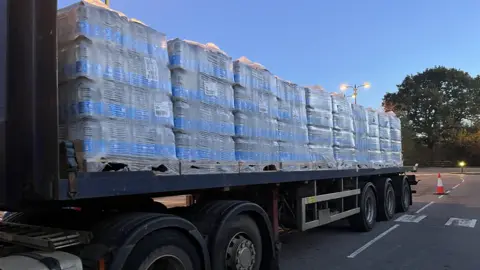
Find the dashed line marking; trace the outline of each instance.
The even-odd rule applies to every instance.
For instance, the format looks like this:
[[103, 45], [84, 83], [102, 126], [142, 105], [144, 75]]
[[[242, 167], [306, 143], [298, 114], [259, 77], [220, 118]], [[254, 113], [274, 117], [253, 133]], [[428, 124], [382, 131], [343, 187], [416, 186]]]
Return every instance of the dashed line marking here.
[[438, 198], [440, 199], [444, 197], [444, 195], [440, 195]]
[[448, 194], [452, 191], [450, 190], [448, 190], [444, 193]]
[[354, 258], [359, 254], [365, 250], [373, 244], [379, 240], [384, 237], [389, 233], [400, 226], [401, 225], [397, 224], [391, 227], [387, 230], [374, 238], [358, 249], [351, 254], [346, 257], [348, 258]]
[[419, 215], [421, 216], [411, 215], [406, 214], [401, 216], [394, 221], [399, 222], [414, 223], [418, 223], [423, 220], [423, 219], [427, 217], [426, 215]]
[[453, 187], [452, 188], [452, 189], [456, 189], [460, 184], [458, 184]]
[[415, 212], [417, 214], [418, 214], [424, 210], [428, 207], [432, 205], [434, 202], [435, 201], [431, 201], [431, 202], [427, 204]]
[[462, 179], [462, 183], [466, 181], [462, 178], [460, 179]]
[[451, 217], [445, 224], [445, 226], [452, 226], [465, 227], [474, 228], [476, 224], [477, 220], [475, 219], [467, 219], [457, 218]]

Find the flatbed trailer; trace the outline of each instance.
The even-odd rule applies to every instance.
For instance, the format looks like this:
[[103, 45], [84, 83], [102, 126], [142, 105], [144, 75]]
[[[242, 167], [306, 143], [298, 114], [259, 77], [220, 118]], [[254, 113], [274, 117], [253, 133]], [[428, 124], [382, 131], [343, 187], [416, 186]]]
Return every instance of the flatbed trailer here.
[[[417, 183], [414, 175], [406, 175], [410, 168], [403, 167], [372, 169], [306, 171], [274, 171], [243, 173], [185, 175], [159, 175], [153, 171], [81, 172], [75, 142], [58, 141], [58, 100], [56, 45], [57, 0], [0, 0], [0, 210], [14, 211], [0, 223], [0, 269], [18, 269], [26, 259], [36, 261], [39, 269], [60, 269], [66, 258], [79, 261], [85, 269], [135, 270], [140, 269], [279, 269], [280, 233], [286, 230], [302, 231], [347, 218], [356, 231], [370, 231], [378, 220], [391, 220], [397, 212], [406, 212], [412, 203], [412, 186]], [[185, 207], [169, 208], [151, 198], [186, 194], [190, 199]]]

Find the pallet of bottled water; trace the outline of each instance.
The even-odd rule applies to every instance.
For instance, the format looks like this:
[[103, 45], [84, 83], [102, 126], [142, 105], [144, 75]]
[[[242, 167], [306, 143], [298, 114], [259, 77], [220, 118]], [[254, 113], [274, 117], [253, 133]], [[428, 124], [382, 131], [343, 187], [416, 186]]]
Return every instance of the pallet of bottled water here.
[[286, 80], [276, 77], [276, 82], [278, 94], [278, 136], [280, 163], [281, 169], [285, 171], [308, 170], [312, 170], [312, 159], [309, 151], [308, 142], [307, 120], [306, 111], [306, 105], [305, 88]]
[[309, 150], [313, 164], [313, 169], [318, 170], [329, 170], [337, 168], [333, 147], [333, 123], [332, 102], [331, 95], [320, 86], [305, 87], [306, 97], [306, 105], [307, 123], [309, 143]]
[[168, 48], [172, 78], [174, 129], [176, 140], [176, 151], [181, 163], [181, 174], [220, 173], [227, 173], [238, 172], [238, 164], [235, 159], [234, 124], [234, 114], [233, 67], [232, 58], [212, 43], [204, 44], [192, 41], [178, 39], [168, 40]]
[[274, 77], [266, 68], [259, 64], [248, 60], [245, 56], [239, 59], [234, 61], [234, 96], [235, 144], [235, 149], [236, 159], [239, 163], [239, 168], [240, 172], [256, 172], [277, 170], [280, 168], [279, 161], [278, 126], [278, 106], [276, 86]]
[[155, 170], [162, 173], [178, 173], [178, 163], [175, 151], [175, 139], [173, 131], [173, 107], [171, 99], [171, 84], [166, 41], [166, 36], [143, 24], [109, 8], [98, 1], [81, 1], [58, 11], [58, 34], [60, 134], [61, 139], [75, 140], [82, 148], [86, 170], [91, 171], [114, 170]]
[[333, 147], [338, 169], [353, 169], [357, 168], [357, 163], [355, 137], [353, 121], [353, 114], [350, 102], [346, 98], [343, 94], [332, 94], [333, 131]]

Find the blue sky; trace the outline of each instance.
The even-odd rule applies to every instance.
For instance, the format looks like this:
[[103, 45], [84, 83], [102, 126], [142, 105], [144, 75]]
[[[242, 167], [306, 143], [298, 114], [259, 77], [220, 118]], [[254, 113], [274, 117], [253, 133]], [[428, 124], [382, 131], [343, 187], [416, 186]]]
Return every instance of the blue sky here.
[[[234, 58], [244, 56], [261, 63], [279, 76], [302, 85], [320, 84], [330, 91], [338, 91], [342, 83], [353, 83], [371, 82], [372, 88], [359, 93], [358, 103], [378, 108], [386, 91], [396, 91], [396, 87], [406, 75], [418, 72], [435, 65], [460, 68], [474, 75], [480, 74], [480, 0], [299, 0], [295, 1], [271, 0], [111, 0], [112, 7], [132, 18], [137, 18], [154, 28], [167, 34], [169, 38], [177, 37], [204, 42], [213, 42], [226, 51]], [[59, 8], [78, 1], [70, 0], [58, 0]]]

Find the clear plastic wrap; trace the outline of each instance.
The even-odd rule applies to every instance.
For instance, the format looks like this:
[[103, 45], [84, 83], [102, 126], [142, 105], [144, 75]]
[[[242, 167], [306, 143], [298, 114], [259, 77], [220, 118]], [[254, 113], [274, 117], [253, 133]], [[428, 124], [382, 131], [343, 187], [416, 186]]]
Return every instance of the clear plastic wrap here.
[[234, 96], [235, 98], [234, 103], [235, 111], [246, 113], [253, 115], [257, 115], [268, 118], [278, 118], [278, 101], [276, 97], [268, 93], [257, 90], [258, 89], [246, 88], [235, 84], [234, 89]]
[[381, 111], [382, 112], [378, 112], [378, 119], [379, 127], [383, 127], [388, 128], [390, 129], [391, 125], [390, 124], [390, 115], [388, 113]]
[[225, 136], [209, 133], [200, 132], [195, 134], [177, 133], [175, 136], [177, 144], [177, 155], [181, 160], [208, 161], [226, 161], [230, 162], [235, 161], [234, 142], [230, 136]]
[[379, 115], [377, 111], [371, 108], [368, 108], [367, 111], [368, 135], [367, 141], [368, 155], [368, 161], [373, 168], [385, 167], [384, 155], [382, 155], [380, 143], [380, 138], [379, 134], [380, 134], [378, 123]]
[[380, 138], [380, 149], [384, 166], [388, 167], [393, 166], [392, 159], [392, 147], [391, 140], [388, 138]]
[[391, 111], [386, 113], [389, 115], [390, 128], [391, 152], [392, 166], [399, 166], [399, 167], [403, 166], [402, 144], [401, 129], [401, 122], [399, 118]]
[[378, 128], [379, 132], [379, 137], [382, 139], [390, 139], [390, 128], [388, 127], [380, 127]]
[[179, 132], [175, 132], [177, 158], [178, 157], [186, 165], [181, 167], [182, 174], [215, 173], [221, 173], [234, 172], [237, 168], [235, 161], [235, 144], [232, 137], [228, 136], [224, 136], [212, 133], [201, 132], [197, 132], [189, 134]]
[[251, 115], [244, 113], [238, 112], [234, 112], [235, 122], [235, 135], [236, 137], [257, 139], [275, 141], [273, 140], [278, 140], [278, 123], [276, 119], [270, 118], [264, 118], [260, 115]]
[[357, 161], [355, 155], [355, 151], [357, 151], [353, 148], [344, 148], [334, 147], [333, 149], [336, 162], [337, 162], [337, 168], [340, 169], [351, 169], [356, 167], [357, 163]]
[[278, 137], [280, 150], [279, 152], [283, 170], [300, 170], [311, 169], [310, 165], [312, 161], [308, 146], [308, 135], [307, 126], [306, 105], [305, 88], [275, 76], [278, 93]]
[[334, 138], [333, 142], [333, 146], [340, 148], [355, 148], [355, 138], [354, 133], [345, 131], [337, 130], [333, 130], [333, 138]]
[[204, 74], [223, 80], [232, 84], [234, 83], [233, 68], [233, 62], [231, 57], [221, 50], [213, 43], [202, 44], [194, 41], [183, 40], [176, 38], [178, 39], [168, 40], [168, 51], [171, 69], [180, 69], [187, 70]]
[[235, 138], [236, 150], [235, 154], [238, 161], [245, 162], [251, 164], [272, 164], [280, 161], [279, 158], [279, 146], [277, 142], [273, 141], [254, 139]]
[[333, 144], [333, 134], [331, 129], [313, 126], [309, 125], [308, 128], [308, 140], [310, 144], [316, 145], [324, 147], [329, 147], [331, 148]]
[[367, 111], [362, 105], [352, 104], [353, 121], [355, 137], [356, 157], [358, 164], [359, 168], [367, 168], [372, 167], [371, 162], [370, 164], [368, 149], [369, 151], [369, 132], [368, 115]]
[[320, 110], [316, 108], [307, 108], [307, 121], [308, 125], [330, 129], [334, 128], [333, 127], [333, 116], [331, 111], [328, 111]]
[[123, 163], [131, 170], [146, 170], [163, 165], [169, 168], [168, 173], [179, 173], [176, 167], [175, 142], [171, 128], [173, 124], [173, 115], [171, 97], [170, 71], [167, 66], [166, 36], [137, 21], [130, 20], [120, 13], [101, 5], [95, 4], [91, 1], [82, 1], [59, 11], [57, 16], [58, 48], [59, 107], [60, 137], [81, 142], [87, 170], [92, 171], [102, 170], [108, 162]]
[[353, 121], [353, 114], [351, 105], [347, 99], [341, 94], [332, 94], [331, 98], [332, 100], [333, 124], [333, 134], [334, 142], [333, 142], [335, 158], [339, 169], [349, 169], [357, 167], [355, 139]]
[[292, 122], [298, 125], [306, 125], [307, 121], [306, 113], [306, 109], [305, 88], [299, 86], [291, 82], [286, 81], [276, 77], [279, 101], [278, 102], [279, 109], [279, 113], [278, 117], [280, 121], [285, 122]]
[[331, 146], [325, 146], [313, 144], [309, 144], [308, 146], [310, 151], [311, 159], [314, 164], [314, 169], [336, 169], [337, 167], [337, 163], [335, 159], [333, 147]]
[[218, 134], [220, 135], [233, 136], [235, 132], [234, 129], [234, 117], [232, 112], [219, 107], [211, 106], [206, 104], [193, 102], [189, 103], [182, 101], [175, 101], [174, 104], [173, 109], [175, 117], [174, 121], [175, 125], [175, 130], [185, 133], [205, 132]]
[[336, 168], [337, 164], [334, 156], [333, 145], [333, 125], [332, 102], [330, 94], [318, 86], [314, 86], [305, 88], [306, 98], [306, 105], [309, 145], [309, 149], [314, 166], [315, 169], [329, 169]]
[[231, 84], [223, 81], [217, 78], [200, 73], [178, 69], [173, 70], [171, 75], [172, 79], [172, 86], [173, 96], [175, 100], [198, 102], [210, 105], [224, 108], [232, 111], [234, 107], [234, 92]]
[[291, 123], [287, 123], [278, 121], [278, 140], [281, 141], [297, 143], [303, 144], [308, 142], [308, 137], [307, 126], [305, 125], [298, 125]]
[[280, 161], [290, 163], [304, 163], [309, 162], [311, 161], [311, 157], [308, 150], [308, 146], [305, 142], [305, 144], [286, 142], [278, 142], [279, 146], [279, 149]]
[[[250, 89], [253, 96], [258, 92], [263, 92], [275, 97], [278, 96], [278, 92], [276, 84], [275, 77], [264, 67], [260, 63], [255, 63], [251, 61], [245, 57], [242, 57], [234, 61], [233, 65], [234, 73], [234, 78], [235, 84], [243, 88]], [[247, 96], [242, 96], [242, 98], [246, 98], [248, 100]], [[256, 98], [251, 98], [254, 100]]]
[[332, 112], [333, 108], [331, 94], [324, 90], [322, 87], [318, 86], [313, 86], [311, 87], [307, 87], [305, 88], [306, 96], [306, 103], [307, 107], [320, 111]]
[[367, 111], [368, 118], [369, 132], [369, 136], [372, 137], [379, 137], [378, 114], [379, 113], [375, 110], [371, 108], [368, 108]]
[[178, 39], [167, 41], [172, 77], [174, 124], [177, 154], [182, 163], [182, 173], [201, 173], [232, 172], [236, 171], [235, 162], [235, 144], [233, 138], [235, 131], [233, 110], [234, 106], [233, 73], [232, 60], [228, 55], [212, 44], [202, 44], [191, 41], [186, 41]]
[[277, 120], [278, 116], [278, 107], [277, 92], [274, 77], [267, 69], [258, 63], [254, 63], [244, 57], [234, 61], [234, 101], [235, 109], [234, 113], [235, 121], [235, 137], [236, 155], [237, 159], [240, 163], [240, 171], [260, 171], [267, 167], [272, 167], [279, 168], [279, 147], [276, 141], [279, 137], [278, 124]]

